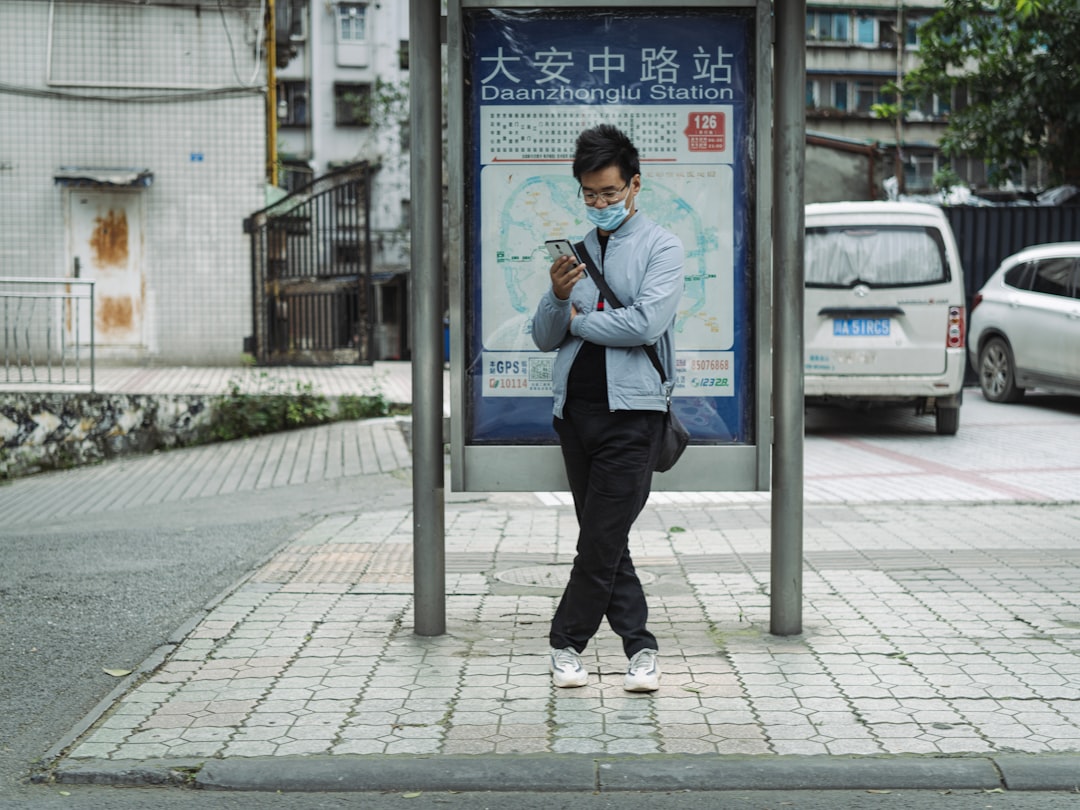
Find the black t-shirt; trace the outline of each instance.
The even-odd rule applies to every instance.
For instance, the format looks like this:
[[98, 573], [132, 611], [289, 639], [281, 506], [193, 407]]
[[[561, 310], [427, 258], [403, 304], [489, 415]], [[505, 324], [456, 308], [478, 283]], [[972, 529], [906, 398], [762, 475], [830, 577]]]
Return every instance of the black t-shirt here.
[[[567, 385], [567, 399], [604, 403], [608, 402], [605, 346], [584, 340], [569, 374]], [[599, 235], [601, 251], [601, 265], [606, 251], [608, 236]], [[598, 294], [597, 310], [603, 310], [605, 306], [602, 294]]]

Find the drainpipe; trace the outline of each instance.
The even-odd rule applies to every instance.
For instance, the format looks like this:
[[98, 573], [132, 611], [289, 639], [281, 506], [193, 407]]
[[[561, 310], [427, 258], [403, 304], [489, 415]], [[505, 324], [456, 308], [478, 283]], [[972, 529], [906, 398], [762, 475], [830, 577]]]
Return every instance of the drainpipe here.
[[903, 106], [903, 63], [906, 32], [904, 20], [903, 0], [898, 0], [896, 12], [896, 103], [897, 107], [895, 128], [896, 132], [895, 169], [899, 194], [905, 194], [906, 188], [903, 165], [904, 161], [902, 148]]
[[276, 62], [276, 19], [275, 0], [267, 0], [267, 15], [266, 19], [267, 39], [267, 97], [266, 108], [267, 120], [266, 124], [267, 132], [267, 175], [270, 185], [278, 186], [277, 133]]

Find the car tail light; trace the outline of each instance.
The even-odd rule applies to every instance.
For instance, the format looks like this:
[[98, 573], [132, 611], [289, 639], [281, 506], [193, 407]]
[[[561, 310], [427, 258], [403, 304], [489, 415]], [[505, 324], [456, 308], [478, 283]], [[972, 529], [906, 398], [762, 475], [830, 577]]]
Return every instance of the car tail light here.
[[972, 314], [975, 309], [983, 299], [982, 292], [975, 294], [972, 301], [971, 308], [970, 307]]
[[959, 306], [954, 306], [949, 308], [947, 336], [947, 348], [963, 348], [965, 344], [965, 329], [964, 308]]

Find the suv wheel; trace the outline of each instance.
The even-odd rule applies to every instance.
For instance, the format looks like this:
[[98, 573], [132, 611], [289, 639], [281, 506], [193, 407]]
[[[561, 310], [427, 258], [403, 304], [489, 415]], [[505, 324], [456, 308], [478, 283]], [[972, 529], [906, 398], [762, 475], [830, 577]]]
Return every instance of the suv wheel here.
[[958, 432], [960, 411], [959, 407], [937, 407], [935, 411], [935, 427], [937, 435], [954, 435]]
[[985, 398], [994, 402], [1017, 402], [1024, 396], [1024, 389], [1017, 387], [1015, 380], [1015, 369], [1011, 350], [1007, 342], [999, 337], [993, 337], [986, 342], [979, 354], [979, 366], [978, 371], [980, 387]]

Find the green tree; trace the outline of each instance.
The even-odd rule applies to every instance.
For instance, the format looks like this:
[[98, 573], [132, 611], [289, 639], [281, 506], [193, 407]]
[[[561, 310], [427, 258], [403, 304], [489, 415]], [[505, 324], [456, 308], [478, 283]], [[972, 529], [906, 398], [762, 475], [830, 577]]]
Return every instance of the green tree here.
[[904, 77], [905, 92], [917, 95], [932, 92], [948, 98], [954, 89], [967, 88], [967, 104], [954, 107], [940, 145], [945, 155], [979, 157], [989, 164], [989, 181], [994, 184], [1017, 179], [1023, 166], [1036, 156], [1045, 160], [1054, 183], [1080, 183], [1080, 3], [1075, 0], [945, 0], [945, 6], [919, 29], [921, 66]]

